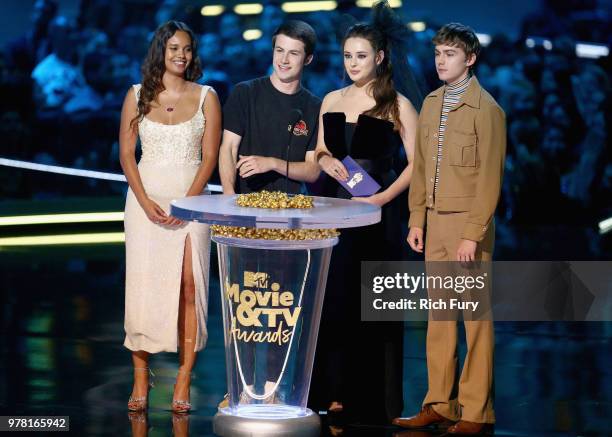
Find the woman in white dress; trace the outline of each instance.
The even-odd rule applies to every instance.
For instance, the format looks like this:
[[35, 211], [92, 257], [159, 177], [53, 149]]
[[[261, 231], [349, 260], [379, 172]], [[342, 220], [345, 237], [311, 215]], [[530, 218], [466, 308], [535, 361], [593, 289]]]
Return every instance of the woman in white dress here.
[[[190, 411], [189, 394], [191, 372], [196, 360], [196, 353], [204, 348], [207, 338], [206, 328], [210, 240], [208, 225], [182, 221], [169, 215], [169, 204], [172, 199], [201, 194], [216, 165], [221, 132], [221, 110], [217, 95], [210, 87], [198, 85], [195, 81], [202, 75], [194, 34], [183, 22], [170, 21], [157, 28], [142, 68], [143, 82], [130, 88], [123, 103], [120, 132], [120, 162], [129, 184], [125, 210], [126, 257], [125, 346], [132, 351], [134, 370], [134, 384], [128, 407], [132, 411], [145, 410], [150, 386], [148, 360], [150, 353], [179, 351], [179, 368], [172, 403], [173, 412], [186, 412]], [[140, 161], [136, 163], [135, 150], [140, 137], [142, 153]]]

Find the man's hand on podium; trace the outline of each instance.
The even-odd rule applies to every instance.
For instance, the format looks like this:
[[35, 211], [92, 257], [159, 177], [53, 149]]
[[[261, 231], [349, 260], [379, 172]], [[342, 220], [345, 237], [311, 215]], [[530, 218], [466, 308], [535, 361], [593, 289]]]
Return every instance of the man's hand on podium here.
[[245, 156], [239, 154], [239, 160], [236, 165], [237, 170], [239, 171], [239, 175], [244, 178], [257, 174], [264, 173], [273, 170], [275, 170], [278, 159], [274, 158], [255, 155]]

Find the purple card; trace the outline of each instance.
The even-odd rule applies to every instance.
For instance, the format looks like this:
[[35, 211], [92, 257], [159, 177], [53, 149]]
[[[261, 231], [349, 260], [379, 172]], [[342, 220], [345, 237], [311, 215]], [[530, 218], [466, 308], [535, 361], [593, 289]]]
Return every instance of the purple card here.
[[342, 161], [347, 170], [349, 177], [347, 181], [340, 181], [340, 183], [353, 197], [363, 197], [372, 195], [379, 191], [381, 187], [357, 162], [349, 156], [346, 156]]

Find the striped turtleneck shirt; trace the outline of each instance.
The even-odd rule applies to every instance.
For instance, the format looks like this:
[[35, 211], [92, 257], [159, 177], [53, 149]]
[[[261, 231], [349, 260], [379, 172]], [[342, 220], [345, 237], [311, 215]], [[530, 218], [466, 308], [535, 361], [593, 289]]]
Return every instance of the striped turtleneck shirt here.
[[458, 104], [469, 85], [471, 77], [468, 73], [468, 76], [460, 81], [453, 84], [447, 84], [445, 87], [441, 115], [438, 136], [438, 144], [434, 190], [434, 194], [436, 193], [439, 182], [439, 173], [440, 163], [442, 156], [442, 149], [448, 116], [449, 111], [455, 107]]

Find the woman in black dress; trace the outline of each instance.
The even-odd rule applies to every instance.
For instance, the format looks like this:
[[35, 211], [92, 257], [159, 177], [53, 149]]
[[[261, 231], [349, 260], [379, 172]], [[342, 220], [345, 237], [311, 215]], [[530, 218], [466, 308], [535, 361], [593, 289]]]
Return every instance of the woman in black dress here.
[[[360, 322], [360, 261], [401, 260], [400, 202], [406, 202], [406, 193], [411, 177], [417, 119], [416, 107], [420, 107], [420, 94], [406, 63], [405, 47], [406, 27], [385, 3], [378, 3], [373, 10], [372, 24], [356, 24], [348, 29], [342, 44], [345, 69], [353, 84], [328, 94], [322, 102], [317, 145], [315, 155], [320, 166], [329, 177], [324, 182], [324, 195], [375, 204], [382, 207], [381, 223], [363, 228], [343, 230], [338, 246], [334, 248], [329, 273], [318, 341], [310, 400], [311, 407], [336, 412], [344, 411], [351, 420], [366, 423], [388, 423], [401, 412], [403, 407], [402, 380], [403, 322]], [[382, 186], [379, 192], [369, 197], [352, 197], [337, 181], [348, 179], [348, 174], [341, 160], [348, 154]], [[399, 175], [393, 169], [394, 159], [403, 147], [409, 163]], [[398, 92], [393, 69], [402, 71], [402, 82], [408, 85], [408, 98]]]

